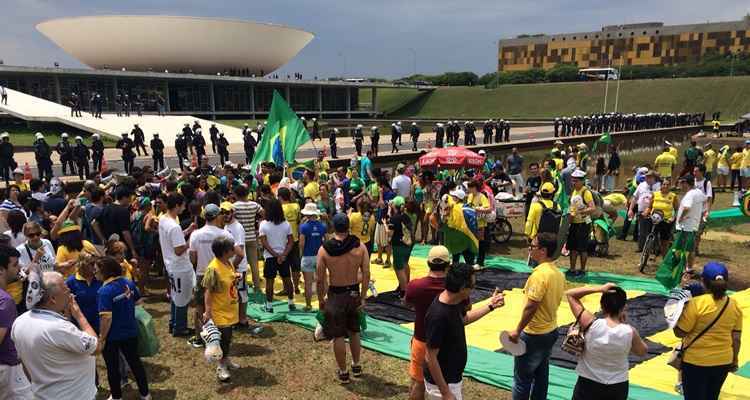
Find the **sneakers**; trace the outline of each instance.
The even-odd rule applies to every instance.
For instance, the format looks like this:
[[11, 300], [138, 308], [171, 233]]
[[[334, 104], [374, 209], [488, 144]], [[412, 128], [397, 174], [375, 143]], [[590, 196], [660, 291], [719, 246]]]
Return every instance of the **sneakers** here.
[[272, 313], [274, 312], [272, 304], [267, 302], [264, 307], [264, 311], [268, 313]]
[[222, 382], [227, 382], [231, 379], [231, 375], [228, 369], [225, 365], [221, 365], [217, 366], [216, 373], [218, 380]]
[[376, 259], [370, 262], [373, 264], [380, 265], [384, 264], [383, 263], [383, 260], [378, 258], [379, 259]]
[[351, 381], [350, 376], [348, 371], [338, 371], [337, 374], [338, 379], [340, 384], [347, 384], [351, 383]]
[[683, 394], [683, 389], [682, 382], [680, 382], [676, 384], [674, 388], [675, 392], [676, 392], [681, 395]]
[[361, 377], [363, 372], [362, 373], [362, 369], [361, 365], [357, 365], [353, 364], [351, 366], [352, 375], [356, 378]]
[[194, 336], [189, 339], [188, 339], [187, 343], [194, 348], [201, 348], [205, 347], [205, 345], [203, 341], [200, 337], [196, 336]]
[[289, 311], [296, 311], [296, 305], [294, 303], [290, 302], [288, 304]]

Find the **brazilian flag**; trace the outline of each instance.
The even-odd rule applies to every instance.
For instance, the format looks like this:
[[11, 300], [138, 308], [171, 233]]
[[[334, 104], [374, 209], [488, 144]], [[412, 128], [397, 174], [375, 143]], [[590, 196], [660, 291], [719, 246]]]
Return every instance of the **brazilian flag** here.
[[256, 170], [259, 165], [264, 162], [272, 161], [278, 166], [282, 166], [286, 163], [290, 165], [294, 165], [297, 149], [302, 145], [310, 140], [310, 136], [299, 118], [279, 93], [274, 90], [272, 103], [266, 128], [250, 165], [252, 170]]

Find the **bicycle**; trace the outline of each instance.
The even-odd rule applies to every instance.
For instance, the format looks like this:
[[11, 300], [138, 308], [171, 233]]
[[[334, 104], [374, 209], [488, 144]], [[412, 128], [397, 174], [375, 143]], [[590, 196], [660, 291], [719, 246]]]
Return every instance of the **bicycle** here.
[[664, 214], [660, 211], [654, 211], [650, 217], [652, 225], [651, 231], [649, 232], [644, 244], [641, 255], [639, 269], [641, 273], [646, 273], [648, 262], [651, 255], [655, 257], [659, 255], [661, 247], [661, 241], [656, 227], [664, 220]]
[[506, 217], [502, 216], [498, 216], [495, 221], [487, 226], [489, 236], [494, 242], [498, 244], [502, 244], [507, 243], [510, 239], [513, 232], [512, 227], [510, 223]]

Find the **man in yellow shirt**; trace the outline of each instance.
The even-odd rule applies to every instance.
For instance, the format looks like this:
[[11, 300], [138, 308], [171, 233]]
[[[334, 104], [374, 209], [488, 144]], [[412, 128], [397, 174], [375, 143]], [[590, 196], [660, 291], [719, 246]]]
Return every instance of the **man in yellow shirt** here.
[[669, 146], [665, 146], [662, 153], [657, 156], [654, 162], [654, 167], [662, 178], [672, 178], [673, 174], [674, 166], [676, 165], [677, 161], [675, 156], [671, 154], [670, 148]]
[[559, 207], [554, 203], [553, 199], [555, 191], [554, 185], [550, 182], [545, 182], [540, 189], [540, 197], [537, 201], [532, 203], [529, 209], [529, 213], [527, 217], [524, 232], [529, 242], [531, 242], [537, 235], [543, 212], [545, 208], [553, 208], [559, 211]]
[[304, 185], [303, 194], [305, 198], [310, 198], [316, 202], [320, 201], [320, 186], [318, 182], [316, 182], [314, 172], [306, 170], [303, 176], [303, 181]]
[[528, 278], [524, 290], [526, 301], [519, 323], [516, 328], [508, 333], [510, 340], [516, 342], [523, 340], [526, 344], [526, 353], [514, 358], [513, 398], [526, 399], [547, 399], [549, 361], [552, 348], [558, 338], [557, 327], [557, 312], [565, 290], [565, 279], [552, 259], [557, 247], [557, 238], [555, 234], [545, 232], [537, 235], [529, 246], [529, 257], [539, 264]]
[[718, 152], [717, 161], [717, 165], [716, 172], [718, 177], [717, 182], [717, 188], [725, 188], [727, 182], [727, 178], [730, 174], [729, 161], [729, 156], [730, 148], [728, 145], [724, 145]]
[[738, 146], [735, 150], [735, 152], [730, 156], [729, 161], [731, 173], [731, 177], [730, 190], [734, 190], [735, 181], [737, 184], [738, 190], [742, 189], [741, 173], [742, 163], [744, 159], [743, 148]]
[[372, 254], [373, 248], [373, 239], [376, 223], [374, 214], [371, 211], [371, 207], [368, 198], [360, 198], [352, 208], [349, 215], [350, 227], [350, 234], [358, 237], [368, 250], [368, 254]]
[[467, 198], [467, 204], [471, 206], [476, 211], [478, 232], [476, 237], [479, 241], [478, 252], [476, 263], [480, 266], [484, 265], [488, 244], [486, 233], [487, 224], [486, 215], [491, 212], [489, 201], [486, 195], [481, 192], [481, 187], [479, 182], [473, 179], [468, 185], [469, 192]]
[[289, 224], [292, 232], [293, 242], [293, 247], [287, 259], [292, 271], [292, 282], [295, 293], [300, 294], [299, 284], [301, 276], [301, 268], [299, 252], [299, 228], [301, 217], [301, 210], [299, 204], [292, 201], [290, 189], [283, 187], [278, 189], [278, 197], [282, 204], [283, 213], [286, 220]]
[[710, 180], [715, 176], [715, 169], [718, 161], [717, 152], [712, 148], [712, 144], [708, 142], [708, 144], [704, 146], [703, 156], [704, 158], [704, 164], [706, 168], [706, 178]]
[[742, 187], [747, 188], [750, 183], [750, 140], [745, 140], [745, 147], [742, 152], [743, 158], [741, 163], [741, 167]]
[[222, 357], [217, 368], [217, 376], [220, 381], [224, 382], [230, 379], [229, 369], [236, 369], [240, 367], [231, 361], [229, 357], [233, 326], [239, 322], [239, 316], [237, 283], [240, 276], [236, 271], [230, 260], [235, 256], [233, 240], [227, 237], [218, 237], [212, 243], [211, 247], [214, 257], [208, 265], [203, 277], [202, 284], [204, 288], [204, 297], [205, 311], [203, 315], [204, 324], [211, 319], [221, 333], [221, 343]]
[[[586, 175], [584, 171], [577, 169], [571, 175], [571, 181], [573, 185], [573, 191], [571, 195], [570, 206], [571, 221], [566, 246], [570, 253], [570, 268], [569, 273], [573, 276], [580, 276], [585, 274], [588, 255], [588, 243], [590, 239], [591, 229], [591, 214], [596, 211], [593, 195], [590, 189], [585, 186], [584, 179]], [[580, 254], [580, 269], [576, 270], [576, 262]]]

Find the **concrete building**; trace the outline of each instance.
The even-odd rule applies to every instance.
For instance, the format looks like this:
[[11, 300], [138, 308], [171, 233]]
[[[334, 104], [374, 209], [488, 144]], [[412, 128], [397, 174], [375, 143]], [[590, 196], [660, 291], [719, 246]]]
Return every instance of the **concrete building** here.
[[557, 34], [521, 35], [512, 39], [506, 39], [498, 41], [498, 71], [522, 71], [534, 68], [549, 69], [560, 63], [576, 64], [579, 68], [598, 67], [640, 65], [671, 65], [697, 61], [706, 55], [750, 52], [750, 18], [736, 21], [667, 26], [660, 22], [606, 26], [599, 31]]

